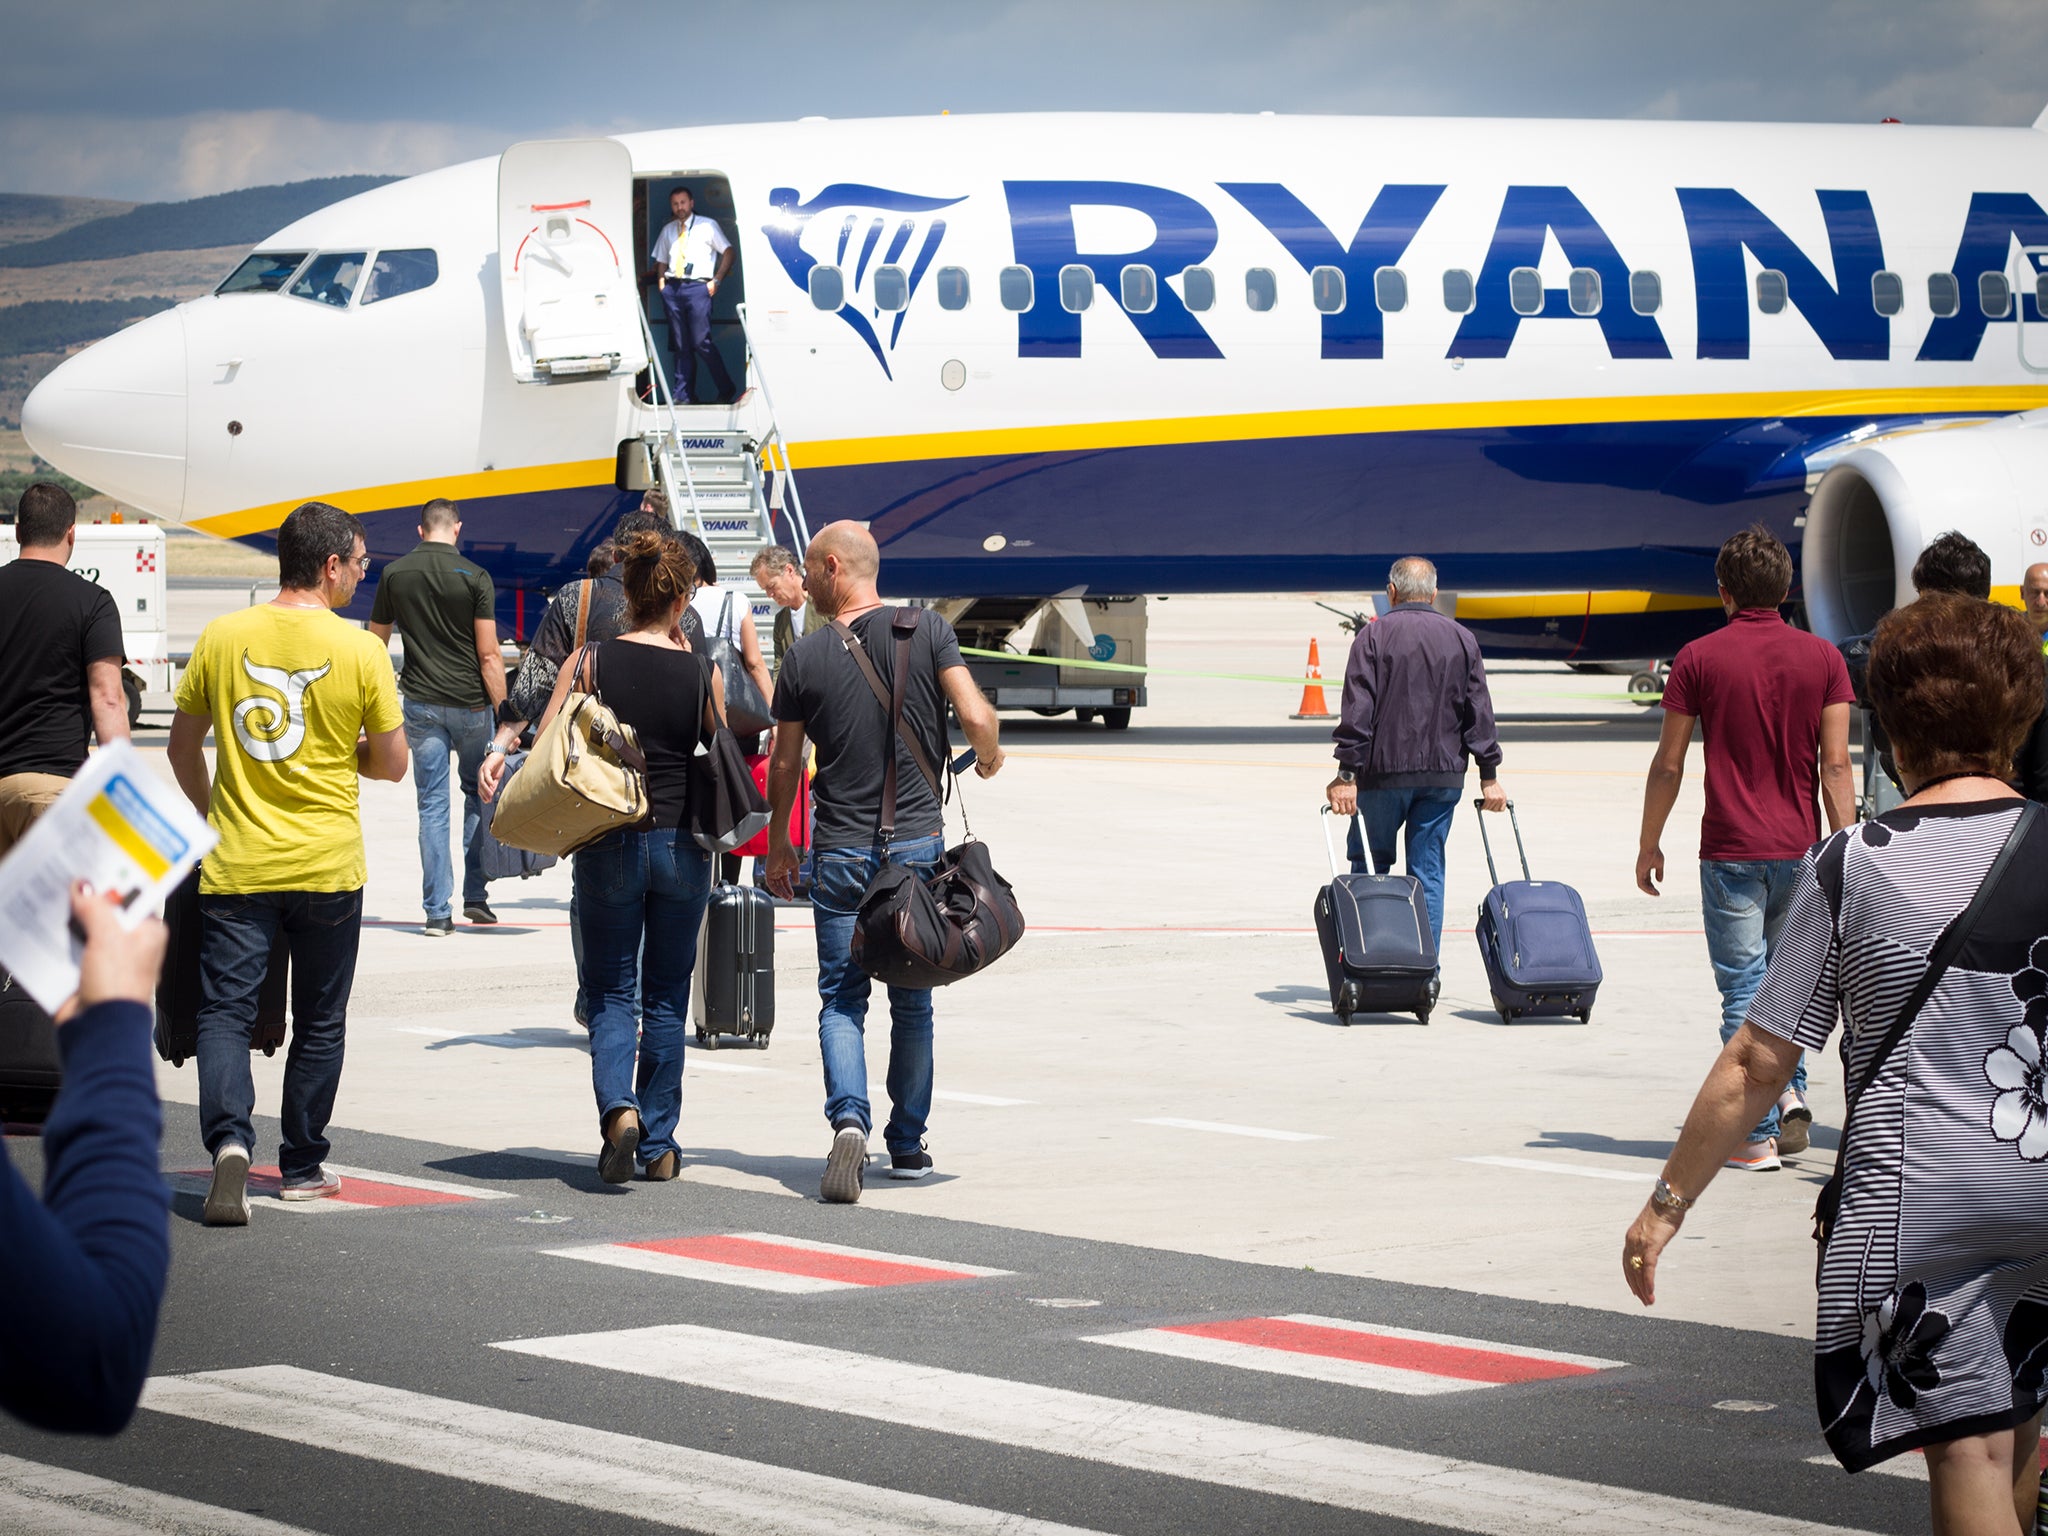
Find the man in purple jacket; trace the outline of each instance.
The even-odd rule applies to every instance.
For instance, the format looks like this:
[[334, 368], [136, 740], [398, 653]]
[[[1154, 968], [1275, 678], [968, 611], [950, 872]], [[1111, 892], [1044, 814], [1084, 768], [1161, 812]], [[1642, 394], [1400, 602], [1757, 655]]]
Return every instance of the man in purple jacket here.
[[[1479, 645], [1468, 631], [1435, 610], [1437, 570], [1426, 558], [1408, 557], [1395, 562], [1389, 574], [1389, 612], [1358, 632], [1348, 658], [1339, 723], [1334, 732], [1338, 776], [1326, 787], [1329, 803], [1338, 814], [1360, 816], [1376, 873], [1387, 873], [1394, 861], [1396, 835], [1405, 832], [1405, 870], [1422, 883], [1439, 953], [1443, 926], [1444, 847], [1466, 775], [1468, 757], [1477, 761], [1485, 809], [1500, 812], [1507, 800], [1496, 775], [1501, 757]], [[1364, 851], [1354, 822], [1348, 845], [1354, 872], [1364, 872]]]

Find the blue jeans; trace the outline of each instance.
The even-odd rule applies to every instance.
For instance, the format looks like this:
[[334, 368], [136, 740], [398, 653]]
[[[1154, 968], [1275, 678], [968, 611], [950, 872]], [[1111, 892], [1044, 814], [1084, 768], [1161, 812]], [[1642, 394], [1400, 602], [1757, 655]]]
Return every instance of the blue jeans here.
[[343, 1063], [346, 1015], [360, 939], [362, 891], [292, 892], [201, 896], [201, 1003], [197, 1023], [196, 1057], [202, 1138], [209, 1155], [229, 1141], [254, 1152], [254, 1085], [249, 1057], [259, 993], [278, 931], [285, 933], [289, 954], [292, 1018], [282, 1092], [279, 1167], [285, 1179], [313, 1173], [331, 1151], [324, 1133], [333, 1111]]
[[[1370, 848], [1375, 873], [1387, 874], [1394, 863], [1396, 838], [1405, 831], [1405, 872], [1421, 882], [1439, 956], [1442, 949], [1445, 846], [1453, 817], [1463, 792], [1462, 787], [1395, 787], [1357, 790], [1359, 819], [1354, 821], [1346, 843], [1354, 873], [1365, 873], [1365, 845]], [[1359, 821], [1363, 821], [1364, 839], [1359, 836]]]
[[731, 399], [737, 392], [714, 341], [711, 320], [712, 300], [704, 281], [681, 282], [665, 279], [660, 290], [666, 314], [675, 370], [674, 397], [677, 404], [697, 402], [695, 387], [696, 365], [700, 360], [710, 369], [711, 378], [722, 399]]
[[463, 899], [466, 906], [485, 902], [487, 893], [476, 836], [481, 814], [476, 778], [493, 733], [493, 714], [489, 708], [468, 709], [407, 699], [403, 707], [404, 728], [411, 755], [416, 797], [424, 911], [429, 918], [450, 918], [453, 878], [449, 841], [451, 757], [459, 768], [463, 801], [462, 844], [464, 851]]
[[[856, 1121], [865, 1133], [872, 1129], [863, 1031], [873, 982], [851, 959], [850, 943], [861, 898], [881, 863], [878, 848], [821, 849], [814, 854], [811, 895], [818, 959], [821, 1006], [819, 1029], [828, 1122]], [[893, 1110], [883, 1134], [890, 1153], [913, 1153], [921, 1146], [929, 1118], [933, 1080], [933, 1018], [931, 989], [888, 987], [892, 1034], [886, 1084]], [[944, 850], [941, 836], [896, 841], [890, 862], [915, 868], [927, 877]]]
[[573, 855], [576, 920], [583, 944], [582, 974], [590, 1020], [593, 1088], [600, 1120], [617, 1107], [634, 1107], [643, 1125], [639, 1161], [651, 1162], [676, 1148], [674, 1134], [680, 1115], [685, 1032], [699, 933], [710, 890], [710, 858], [685, 828], [616, 832]]
[[[1703, 916], [1709, 956], [1722, 1000], [1721, 1039], [1724, 1045], [1744, 1022], [1750, 1003], [1761, 982], [1798, 885], [1802, 859], [1750, 861], [1700, 861]], [[1779, 1112], [1775, 1103], [1748, 1138], [1753, 1142], [1775, 1137], [1779, 1130]], [[1790, 1084], [1803, 1095], [1808, 1084], [1803, 1052]]]

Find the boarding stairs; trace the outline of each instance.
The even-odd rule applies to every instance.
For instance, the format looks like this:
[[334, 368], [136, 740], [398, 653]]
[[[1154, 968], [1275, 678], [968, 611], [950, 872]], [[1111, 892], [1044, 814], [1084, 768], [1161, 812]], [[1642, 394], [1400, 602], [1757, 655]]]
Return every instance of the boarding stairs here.
[[[642, 307], [641, 324], [650, 362], [652, 393], [641, 432], [652, 480], [665, 494], [675, 526], [702, 539], [711, 552], [722, 586], [746, 594], [764, 656], [772, 656], [773, 604], [755, 582], [750, 567], [760, 550], [781, 543], [802, 556], [810, 537], [789, 456], [750, 330], [747, 334], [746, 388], [732, 404], [712, 406], [676, 404], [645, 311]], [[747, 319], [743, 305], [739, 313], [744, 332]]]

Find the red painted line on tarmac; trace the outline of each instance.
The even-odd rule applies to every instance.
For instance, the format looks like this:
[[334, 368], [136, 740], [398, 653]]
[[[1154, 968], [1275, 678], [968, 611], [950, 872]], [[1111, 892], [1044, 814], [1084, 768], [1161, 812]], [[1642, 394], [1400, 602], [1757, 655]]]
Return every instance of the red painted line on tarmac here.
[[[387, 1184], [351, 1177], [342, 1177], [340, 1190], [334, 1196], [322, 1197], [345, 1205], [372, 1208], [391, 1208], [470, 1203], [477, 1197]], [[276, 1166], [251, 1167], [247, 1182], [249, 1193], [254, 1196], [279, 1196], [282, 1188], [281, 1172]], [[211, 1178], [212, 1169], [178, 1169], [180, 1176], [203, 1181]]]
[[766, 1243], [733, 1235], [630, 1242], [620, 1246], [742, 1268], [770, 1271], [859, 1286], [884, 1286], [981, 1278], [972, 1273], [907, 1262], [893, 1262]]
[[1322, 1327], [1275, 1318], [1252, 1318], [1240, 1320], [1168, 1327], [1164, 1331], [1301, 1354], [1340, 1359], [1495, 1385], [1595, 1374], [1597, 1367], [1479, 1349], [1466, 1346]]

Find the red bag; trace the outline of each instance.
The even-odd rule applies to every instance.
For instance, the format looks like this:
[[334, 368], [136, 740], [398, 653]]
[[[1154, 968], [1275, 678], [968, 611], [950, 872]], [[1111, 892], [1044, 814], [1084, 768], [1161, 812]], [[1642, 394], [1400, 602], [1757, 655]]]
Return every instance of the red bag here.
[[[811, 826], [811, 803], [810, 776], [806, 767], [801, 774], [799, 792], [791, 811], [789, 826], [792, 844], [800, 851], [810, 846]], [[755, 783], [766, 799], [770, 757], [764, 753], [749, 756], [749, 767]], [[769, 851], [769, 832], [765, 828], [759, 835], [735, 851], [741, 856], [766, 858]]]

